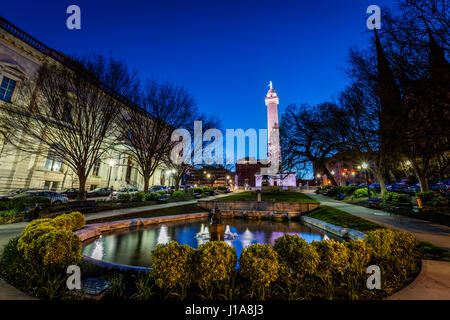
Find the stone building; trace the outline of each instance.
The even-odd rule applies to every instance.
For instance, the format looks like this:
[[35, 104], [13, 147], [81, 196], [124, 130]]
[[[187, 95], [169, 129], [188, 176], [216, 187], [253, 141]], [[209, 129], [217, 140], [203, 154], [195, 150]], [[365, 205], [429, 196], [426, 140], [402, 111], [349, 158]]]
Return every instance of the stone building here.
[[[0, 16], [0, 108], [6, 104], [14, 104], [16, 99], [16, 92], [21, 83], [36, 73], [43, 63], [63, 63], [66, 56], [42, 43]], [[0, 193], [20, 188], [41, 188], [59, 191], [78, 186], [77, 177], [63, 162], [54, 156], [50, 149], [46, 155], [27, 153], [16, 149], [5, 142], [6, 131], [0, 127]], [[104, 159], [100, 159], [92, 171], [86, 183], [86, 189], [91, 190], [98, 187], [112, 186], [115, 190], [124, 187], [136, 187], [143, 190], [144, 181], [132, 159], [123, 153], [111, 151]], [[170, 171], [163, 168], [158, 168], [150, 181], [150, 185], [163, 185], [169, 183]]]

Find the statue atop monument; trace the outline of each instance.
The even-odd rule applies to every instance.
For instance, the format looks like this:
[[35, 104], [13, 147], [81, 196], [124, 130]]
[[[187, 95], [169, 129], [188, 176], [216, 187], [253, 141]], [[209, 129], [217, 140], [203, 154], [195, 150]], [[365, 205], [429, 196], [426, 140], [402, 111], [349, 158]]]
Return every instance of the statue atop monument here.
[[271, 80], [269, 83], [270, 90], [273, 90], [273, 85]]

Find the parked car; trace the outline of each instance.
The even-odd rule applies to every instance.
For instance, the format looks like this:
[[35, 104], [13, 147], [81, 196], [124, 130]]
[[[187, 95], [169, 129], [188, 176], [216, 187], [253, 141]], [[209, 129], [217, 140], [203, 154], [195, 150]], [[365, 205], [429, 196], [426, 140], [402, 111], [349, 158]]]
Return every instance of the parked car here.
[[[78, 196], [79, 190], [78, 188], [69, 188], [62, 192], [60, 192], [60, 194], [65, 195], [70, 199], [74, 199]], [[85, 197], [86, 195], [87, 197], [88, 193], [85, 189]]]
[[138, 192], [140, 191], [136, 188], [121, 188], [120, 190], [114, 191], [110, 194], [110, 198], [113, 199], [118, 199], [119, 195], [126, 194], [133, 194]]
[[108, 187], [105, 187], [101, 188], [97, 188], [92, 191], [88, 192], [87, 196], [90, 197], [106, 197], [110, 196], [113, 191], [114, 191], [113, 188]]
[[159, 185], [157, 186], [152, 186], [150, 190], [150, 192], [154, 192], [163, 191], [168, 192], [168, 188], [167, 186]]
[[397, 184], [391, 184], [386, 186], [387, 191], [399, 193], [407, 193], [409, 192], [408, 187], [407, 185], [399, 184], [395, 183]]
[[0, 195], [0, 199], [8, 199], [13, 197], [17, 195], [26, 191], [36, 190], [41, 190], [43, 189], [29, 188], [21, 188], [11, 191], [11, 192], [6, 194]]
[[68, 202], [68, 198], [67, 196], [54, 191], [42, 190], [37, 190], [39, 191], [32, 190], [34, 191], [26, 191], [19, 194], [13, 197], [14, 198], [27, 197], [32, 197], [36, 196], [39, 197], [43, 197], [49, 199], [52, 205], [57, 205], [61, 204], [66, 203]]

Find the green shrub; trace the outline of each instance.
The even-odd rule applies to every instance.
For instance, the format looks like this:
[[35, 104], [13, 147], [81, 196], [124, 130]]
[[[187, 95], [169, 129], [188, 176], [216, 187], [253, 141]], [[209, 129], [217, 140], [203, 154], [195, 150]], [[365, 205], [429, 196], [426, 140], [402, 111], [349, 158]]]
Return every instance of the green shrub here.
[[384, 284], [388, 283], [388, 280], [393, 280], [397, 281], [406, 279], [407, 275], [415, 266], [413, 252], [416, 243], [415, 239], [411, 234], [396, 230], [383, 229], [379, 229], [374, 231], [369, 232], [365, 240], [367, 244], [371, 249], [375, 260], [374, 263], [379, 265], [382, 271], [382, 283]]
[[19, 210], [15, 209], [12, 209], [8, 210], [0, 211], [0, 217], [15, 217], [20, 213]]
[[435, 207], [446, 206], [448, 205], [448, 200], [439, 193], [437, 192], [431, 191], [427, 191], [429, 192], [421, 192], [417, 193], [417, 195], [421, 200], [423, 204], [423, 205]]
[[185, 298], [187, 288], [192, 281], [193, 275], [193, 266], [192, 261], [195, 250], [187, 245], [182, 246], [175, 242], [171, 242], [167, 244], [159, 244], [153, 252], [152, 255], [153, 269], [153, 273], [155, 280], [157, 286], [167, 292], [176, 289], [181, 289], [181, 297]]
[[314, 274], [319, 263], [319, 256], [315, 249], [304, 240], [297, 235], [285, 235], [277, 239], [276, 238], [273, 248], [277, 253], [280, 261], [285, 264], [295, 280], [301, 280], [305, 276]]
[[408, 195], [399, 193], [392, 192], [386, 191], [383, 197], [383, 202], [387, 204], [392, 204], [396, 205], [397, 204], [404, 204], [409, 203], [409, 199]]
[[184, 191], [178, 190], [179, 191], [174, 191], [172, 195], [173, 198], [181, 198], [187, 195], [186, 194]]
[[130, 201], [136, 202], [140, 202], [144, 201], [144, 199], [145, 193], [143, 192], [138, 192], [130, 194]]
[[333, 240], [327, 240], [325, 241], [314, 241], [312, 244], [316, 249], [319, 255], [320, 262], [317, 270], [317, 274], [322, 281], [325, 287], [325, 295], [327, 299], [332, 299], [336, 286], [345, 274], [348, 268], [348, 249], [342, 244]]
[[85, 218], [83, 214], [79, 212], [72, 212], [72, 213], [60, 215], [53, 219], [52, 222], [55, 226], [56, 228], [64, 230], [73, 231], [83, 228], [86, 222]]
[[366, 271], [371, 258], [371, 251], [364, 241], [360, 240], [355, 241], [351, 240], [344, 243], [347, 248], [348, 258], [348, 265], [347, 272], [346, 276], [349, 296], [350, 299], [358, 299], [358, 294], [364, 287], [366, 276]]
[[30, 244], [28, 249], [38, 253], [35, 257], [38, 259], [32, 262], [36, 263], [37, 262], [45, 268], [50, 268], [54, 269], [65, 268], [70, 265], [81, 263], [82, 256], [81, 255], [81, 240], [77, 234], [67, 230], [53, 230], [42, 235]]
[[[352, 195], [352, 199], [359, 198], [363, 198], [368, 196], [368, 189], [366, 188], [362, 188], [354, 191]], [[375, 197], [376, 195], [376, 193], [374, 191], [370, 190], [370, 197]]]
[[71, 231], [83, 227], [85, 223], [84, 216], [78, 212], [74, 212], [70, 214], [64, 214], [53, 219], [37, 219], [28, 224], [22, 232], [17, 243], [17, 248], [23, 252], [25, 258], [29, 263], [38, 267], [47, 268], [61, 268], [80, 261], [81, 257], [81, 239]]
[[266, 288], [274, 281], [278, 278], [279, 264], [277, 252], [272, 249], [269, 245], [253, 244], [242, 250], [239, 262], [240, 270], [242, 277], [250, 281], [252, 289], [252, 298], [256, 293], [260, 299], [264, 299]]
[[119, 194], [118, 196], [118, 200], [121, 201], [126, 202], [131, 201], [131, 194], [126, 193], [124, 194]]
[[145, 193], [144, 193], [143, 197], [143, 201], [153, 201], [157, 200], [157, 194], [149, 192]]
[[203, 194], [204, 188], [200, 187], [196, 187], [192, 189], [194, 190], [193, 191], [196, 193]]
[[160, 190], [162, 191], [157, 191], [156, 194], [159, 195], [165, 195], [168, 193], [166, 191]]
[[196, 270], [198, 274], [197, 279], [199, 285], [206, 293], [208, 299], [213, 299], [213, 292], [218, 292], [219, 290], [224, 288], [224, 284], [230, 283], [235, 270], [237, 260], [235, 248], [223, 241], [208, 241], [200, 246], [196, 254]]
[[343, 187], [339, 187], [341, 193], [343, 193], [347, 196], [348, 196], [352, 195], [355, 191], [359, 189], [361, 187], [355, 186], [341, 186]]
[[51, 200], [44, 197], [40, 197], [34, 196], [32, 197], [22, 197], [12, 198], [4, 202], [4, 206], [6, 210], [16, 210], [21, 213], [25, 212], [26, 208], [26, 206], [34, 206], [35, 204], [39, 204], [44, 208], [49, 207], [51, 204]]

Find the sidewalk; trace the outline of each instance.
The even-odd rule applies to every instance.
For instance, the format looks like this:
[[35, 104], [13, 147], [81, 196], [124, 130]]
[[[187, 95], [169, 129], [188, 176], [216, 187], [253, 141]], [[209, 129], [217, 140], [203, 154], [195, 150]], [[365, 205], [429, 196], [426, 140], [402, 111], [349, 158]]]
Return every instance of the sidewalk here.
[[[137, 213], [146, 212], [159, 209], [187, 205], [192, 204], [196, 204], [198, 200], [212, 200], [228, 196], [231, 194], [221, 194], [214, 196], [206, 197], [199, 199], [195, 199], [187, 201], [172, 202], [168, 203], [159, 204], [130, 208], [121, 209], [106, 211], [90, 214], [86, 214], [85, 217], [87, 221], [116, 216], [124, 215], [133, 213]], [[233, 194], [240, 192], [238, 190], [237, 192], [233, 192]]]
[[421, 273], [418, 276], [410, 285], [389, 297], [385, 300], [424, 300], [422, 299], [431, 300], [450, 300], [450, 263], [443, 261], [423, 260]]
[[321, 205], [330, 206], [357, 216], [378, 224], [391, 228], [409, 232], [413, 234], [418, 240], [431, 242], [432, 243], [447, 250], [450, 250], [450, 228], [446, 226], [427, 221], [394, 214], [378, 210], [350, 204], [341, 201], [337, 201], [325, 196], [316, 194], [312, 191], [306, 192], [305, 193], [312, 198], [321, 202]]

